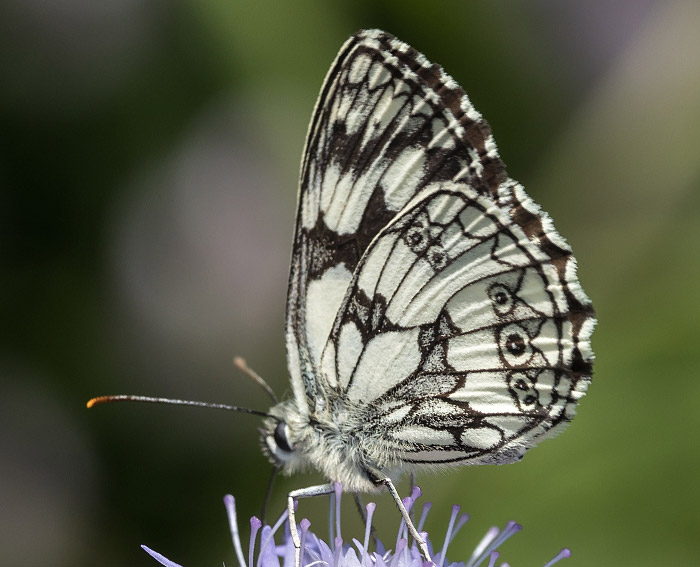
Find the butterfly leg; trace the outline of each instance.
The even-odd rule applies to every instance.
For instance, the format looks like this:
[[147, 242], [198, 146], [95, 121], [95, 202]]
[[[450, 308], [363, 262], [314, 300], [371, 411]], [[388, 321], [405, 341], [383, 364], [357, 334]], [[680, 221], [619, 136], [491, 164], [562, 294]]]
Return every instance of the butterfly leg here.
[[305, 498], [329, 494], [334, 492], [334, 483], [329, 483], [322, 485], [318, 485], [292, 491], [288, 495], [288, 500], [287, 505], [290, 533], [295, 549], [295, 567], [300, 567], [301, 563], [301, 542], [297, 528], [294, 505], [297, 498]]
[[425, 540], [418, 532], [398, 492], [390, 478], [381, 478], [377, 480], [377, 484], [382, 484], [386, 486], [394, 500], [408, 528], [409, 532], [416, 542], [422, 554], [429, 563], [433, 563], [432, 559]]

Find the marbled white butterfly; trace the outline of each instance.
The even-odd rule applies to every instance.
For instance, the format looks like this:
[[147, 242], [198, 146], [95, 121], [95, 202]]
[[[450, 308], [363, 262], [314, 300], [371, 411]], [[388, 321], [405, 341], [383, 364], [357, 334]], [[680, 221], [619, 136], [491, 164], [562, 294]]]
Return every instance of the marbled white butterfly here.
[[274, 407], [264, 425], [263, 445], [272, 461], [288, 474], [311, 466], [350, 491], [368, 491], [386, 485], [401, 504], [391, 481], [400, 473], [457, 464], [502, 464], [520, 460], [528, 448], [563, 429], [590, 382], [593, 356], [589, 340], [595, 323], [592, 306], [577, 280], [575, 259], [549, 218], [507, 174], [488, 125], [471, 104], [463, 89], [440, 68], [409, 46], [383, 31], [367, 30], [354, 35], [343, 45], [325, 80], [309, 128], [302, 166], [287, 304], [286, 340], [293, 398]]
[[[589, 341], [595, 322], [592, 305], [579, 284], [570, 247], [556, 231], [550, 219], [507, 174], [488, 125], [471, 104], [463, 89], [439, 66], [386, 32], [368, 29], [353, 36], [342, 47], [325, 80], [311, 120], [303, 159], [287, 301], [286, 342], [293, 397], [274, 406], [266, 416], [262, 431], [263, 450], [277, 467], [289, 474], [311, 467], [354, 493], [388, 487], [426, 558], [430, 557], [392, 482], [402, 473], [460, 464], [503, 464], [520, 460], [528, 448], [564, 429], [591, 380], [593, 355]], [[294, 519], [294, 498], [333, 492], [332, 483], [291, 492], [288, 502], [292, 535], [298, 550], [299, 540]], [[124, 396], [105, 399], [153, 399]]]

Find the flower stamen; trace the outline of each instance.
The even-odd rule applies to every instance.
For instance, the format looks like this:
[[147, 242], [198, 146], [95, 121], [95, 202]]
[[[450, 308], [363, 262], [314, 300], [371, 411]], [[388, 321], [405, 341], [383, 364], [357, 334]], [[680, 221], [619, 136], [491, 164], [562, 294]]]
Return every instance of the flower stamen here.
[[235, 505], [235, 499], [231, 494], [224, 496], [224, 503], [227, 513], [230, 531], [234, 548], [240, 567], [247, 567], [244, 559], [237, 521], [237, 517]]
[[251, 530], [249, 544], [249, 560], [248, 565], [251, 566], [255, 565], [254, 560], [255, 541], [256, 541], [257, 534], [261, 527], [263, 523], [256, 517], [254, 516], [250, 518], [250, 522]]
[[371, 532], [372, 524], [372, 520], [376, 507], [376, 503], [371, 502], [366, 505], [366, 522], [361, 561], [362, 565], [365, 565], [367, 560], [368, 554], [369, 541]]
[[550, 567], [562, 559], [571, 557], [571, 552], [569, 548], [564, 548], [552, 559], [546, 563], [544, 567]]

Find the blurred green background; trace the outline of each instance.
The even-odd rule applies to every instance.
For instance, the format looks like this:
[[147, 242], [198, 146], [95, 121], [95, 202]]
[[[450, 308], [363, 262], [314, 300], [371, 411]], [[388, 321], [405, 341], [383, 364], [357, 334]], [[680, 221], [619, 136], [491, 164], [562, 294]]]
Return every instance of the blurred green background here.
[[[241, 518], [259, 513], [270, 468], [258, 451], [257, 418], [223, 412], [124, 404], [86, 411], [84, 402], [94, 395], [124, 392], [216, 401], [267, 409], [266, 396], [231, 367], [231, 358], [239, 353], [282, 394], [288, 389], [282, 325], [299, 160], [310, 113], [326, 70], [346, 37], [363, 27], [385, 28], [438, 62], [461, 83], [492, 126], [509, 171], [552, 216], [577, 253], [581, 281], [597, 308], [600, 323], [592, 341], [597, 355], [594, 381], [569, 431], [535, 449], [517, 466], [464, 468], [418, 479], [428, 498], [436, 502], [429, 529], [440, 542], [451, 504], [458, 503], [473, 516], [452, 548], [451, 559], [464, 561], [488, 526], [518, 520], [526, 529], [502, 548], [502, 559], [514, 566], [541, 565], [565, 545], [575, 553], [564, 565], [697, 565], [700, 552], [700, 374], [698, 370], [700, 297], [700, 4], [697, 0], [453, 1], [271, 1], [5, 0], [0, 7], [0, 168], [2, 245], [0, 387], [0, 563], [13, 566], [156, 565], [137, 547], [143, 542], [185, 566], [235, 564], [221, 498], [229, 491], [238, 497]], [[281, 512], [286, 491], [320, 480], [313, 475], [278, 482], [273, 495], [272, 514]], [[399, 516], [386, 496], [379, 496], [382, 536], [392, 542]], [[300, 509], [325, 536], [324, 502], [303, 502]], [[361, 535], [349, 500], [344, 519], [346, 537]]]

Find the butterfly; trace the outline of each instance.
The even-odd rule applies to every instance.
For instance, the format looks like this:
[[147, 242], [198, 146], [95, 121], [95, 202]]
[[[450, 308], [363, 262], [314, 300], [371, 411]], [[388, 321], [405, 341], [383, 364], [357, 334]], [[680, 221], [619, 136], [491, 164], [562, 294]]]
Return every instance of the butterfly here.
[[[595, 324], [594, 311], [577, 278], [575, 258], [547, 215], [505, 171], [490, 129], [456, 81], [414, 49], [382, 30], [363, 30], [351, 37], [341, 48], [323, 84], [309, 127], [302, 164], [286, 311], [286, 345], [293, 397], [273, 407], [262, 429], [262, 447], [274, 464], [289, 474], [312, 467], [350, 491], [370, 491], [387, 486], [402, 509], [393, 481], [400, 473], [454, 465], [512, 463], [536, 443], [563, 430], [591, 380], [593, 356], [589, 340]], [[330, 485], [293, 492], [288, 510], [293, 514], [292, 498], [331, 490]]]
[[[489, 126], [454, 79], [407, 44], [380, 30], [361, 30], [342, 46], [326, 77], [310, 123], [302, 163], [286, 311], [286, 347], [293, 396], [269, 409], [264, 420], [260, 436], [264, 453], [285, 474], [312, 468], [352, 493], [388, 489], [427, 560], [430, 556], [393, 483], [402, 473], [459, 465], [513, 463], [542, 439], [560, 432], [570, 421], [591, 380], [593, 355], [589, 341], [595, 324], [594, 311], [576, 276], [576, 263], [568, 244], [556, 231], [550, 218], [505, 171]], [[290, 492], [287, 508], [299, 566], [299, 538], [294, 517], [296, 498], [334, 492], [333, 482]]]

